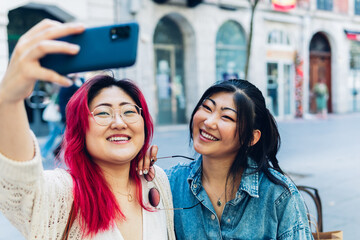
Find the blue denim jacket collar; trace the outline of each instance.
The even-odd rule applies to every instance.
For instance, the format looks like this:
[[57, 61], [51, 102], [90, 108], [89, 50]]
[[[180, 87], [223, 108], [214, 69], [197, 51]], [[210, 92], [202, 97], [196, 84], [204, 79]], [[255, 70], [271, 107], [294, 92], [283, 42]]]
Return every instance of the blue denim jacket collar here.
[[[229, 202], [236, 205], [241, 199], [244, 191], [252, 197], [259, 198], [259, 188], [260, 172], [254, 172], [257, 167], [256, 162], [250, 158], [248, 158], [248, 166], [245, 170], [242, 177], [240, 186], [236, 194], [236, 198]], [[190, 188], [194, 195], [197, 195], [202, 188], [198, 187], [202, 185], [201, 179], [202, 171], [202, 155], [196, 161], [187, 179]]]

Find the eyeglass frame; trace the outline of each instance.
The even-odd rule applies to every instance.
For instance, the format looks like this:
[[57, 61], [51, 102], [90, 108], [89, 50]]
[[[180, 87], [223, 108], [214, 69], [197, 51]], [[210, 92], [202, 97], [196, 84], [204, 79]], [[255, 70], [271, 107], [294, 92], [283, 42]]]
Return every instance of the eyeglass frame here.
[[[147, 174], [144, 174], [144, 178], [147, 182], [151, 182], [155, 179], [156, 173], [155, 168], [151, 165], [154, 163], [152, 160], [150, 168]], [[197, 206], [202, 203], [203, 203], [204, 200], [202, 200], [197, 203], [196, 204], [189, 207], [177, 208], [171, 208], [167, 209], [163, 208], [157, 208], [157, 206], [153, 206], [150, 202], [150, 196], [148, 196], [150, 205], [153, 207], [157, 210], [186, 210], [191, 209]], [[194, 158], [189, 157], [181, 155], [171, 155], [173, 156], [169, 156], [157, 157], [157, 159], [174, 158], [179, 158], [177, 157], [185, 158], [190, 160], [194, 160]], [[146, 176], [151, 173], [150, 169], [153, 169], [154, 173], [154, 177], [150, 180], [147, 179]], [[160, 192], [156, 187], [152, 187], [151, 189], [150, 187], [149, 193], [150, 195], [151, 190], [154, 189], [158, 192], [159, 196], [160, 197], [161, 197]], [[160, 204], [160, 201], [159, 202]]]
[[[108, 126], [114, 121], [115, 117], [116, 110], [117, 111], [122, 110], [122, 107], [120, 108], [115, 109], [109, 106], [105, 105], [101, 105], [96, 107], [95, 107], [93, 111], [90, 112], [91, 115], [96, 123], [97, 124], [100, 126]], [[96, 121], [96, 119], [94, 115], [94, 111], [98, 108], [100, 108], [101, 107], [105, 107], [110, 108], [112, 112], [111, 119], [108, 124], [104, 125], [100, 124]], [[135, 107], [138, 111], [137, 112], [137, 116], [138, 114], [141, 118], [142, 117], [141, 112], [142, 114], [142, 108], [135, 104], [129, 103], [127, 103], [122, 106], [128, 105], [135, 106]], [[137, 120], [133, 122], [127, 122], [123, 117], [123, 115], [121, 111], [119, 115], [120, 116], [123, 122], [129, 124], [137, 122], [140, 118]]]

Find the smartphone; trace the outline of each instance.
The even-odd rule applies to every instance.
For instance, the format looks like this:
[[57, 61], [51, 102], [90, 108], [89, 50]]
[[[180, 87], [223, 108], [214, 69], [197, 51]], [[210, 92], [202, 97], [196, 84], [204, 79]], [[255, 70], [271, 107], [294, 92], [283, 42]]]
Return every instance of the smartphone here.
[[127, 67], [133, 65], [136, 61], [139, 27], [136, 22], [120, 24], [84, 29], [86, 30], [82, 33], [77, 35], [72, 35], [57, 39], [60, 40], [80, 45], [80, 50], [77, 55], [59, 54], [48, 54], [40, 60], [40, 64], [44, 67], [51, 69], [63, 75], [79, 72], [100, 70], [114, 68]]

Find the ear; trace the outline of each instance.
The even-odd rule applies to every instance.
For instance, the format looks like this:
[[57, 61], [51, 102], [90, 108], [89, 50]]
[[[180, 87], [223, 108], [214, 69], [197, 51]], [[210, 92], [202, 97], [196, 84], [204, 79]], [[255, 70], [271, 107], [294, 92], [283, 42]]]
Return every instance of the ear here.
[[257, 129], [253, 131], [253, 139], [250, 145], [251, 146], [255, 145], [260, 139], [261, 137], [261, 131]]

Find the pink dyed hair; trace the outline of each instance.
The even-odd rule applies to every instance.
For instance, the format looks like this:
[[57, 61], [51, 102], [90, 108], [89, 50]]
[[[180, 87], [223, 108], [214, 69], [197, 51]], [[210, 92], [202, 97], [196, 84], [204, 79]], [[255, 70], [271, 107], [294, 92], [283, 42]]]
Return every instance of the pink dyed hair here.
[[94, 236], [97, 232], [109, 229], [112, 225], [113, 221], [118, 217], [125, 220], [125, 216], [121, 211], [116, 199], [108, 185], [99, 166], [91, 160], [91, 157], [87, 151], [85, 143], [85, 136], [89, 126], [88, 118], [90, 113], [89, 104], [101, 89], [116, 86], [125, 91], [135, 102], [142, 109], [141, 113], [144, 120], [145, 141], [143, 147], [135, 158], [131, 163], [130, 176], [136, 183], [137, 200], [145, 210], [152, 211], [142, 203], [142, 192], [141, 181], [136, 172], [136, 167], [139, 160], [144, 157], [152, 139], [153, 135], [153, 123], [144, 97], [139, 88], [131, 81], [126, 79], [122, 80], [117, 80], [110, 76], [106, 75], [99, 75], [87, 80], [72, 97], [68, 103], [66, 110], [66, 120], [67, 122], [61, 151], [64, 153], [64, 160], [73, 179], [74, 211], [80, 213], [80, 221], [84, 236]]

